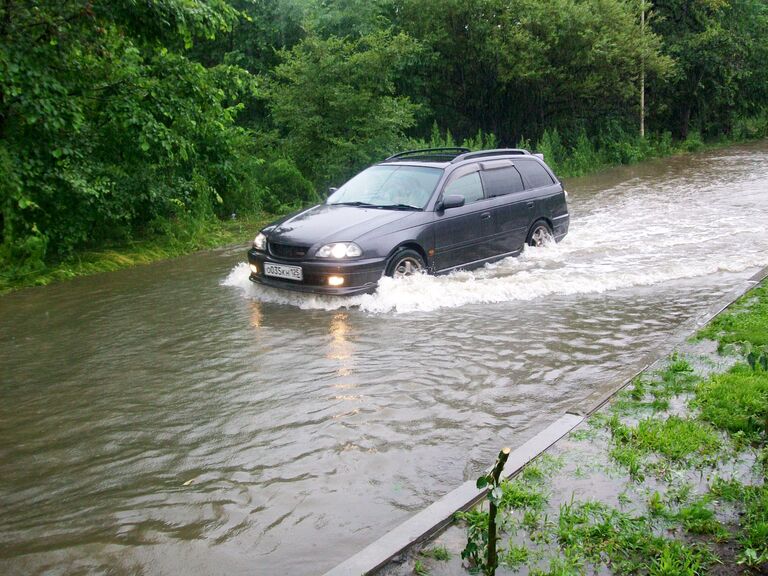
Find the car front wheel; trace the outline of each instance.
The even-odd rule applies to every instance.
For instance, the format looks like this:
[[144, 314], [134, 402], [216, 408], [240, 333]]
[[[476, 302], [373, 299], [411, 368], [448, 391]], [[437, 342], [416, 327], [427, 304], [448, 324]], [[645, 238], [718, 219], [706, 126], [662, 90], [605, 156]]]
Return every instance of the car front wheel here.
[[406, 249], [398, 252], [393, 256], [388, 265], [386, 271], [386, 275], [397, 279], [421, 273], [425, 270], [425, 263], [422, 257], [417, 251]]

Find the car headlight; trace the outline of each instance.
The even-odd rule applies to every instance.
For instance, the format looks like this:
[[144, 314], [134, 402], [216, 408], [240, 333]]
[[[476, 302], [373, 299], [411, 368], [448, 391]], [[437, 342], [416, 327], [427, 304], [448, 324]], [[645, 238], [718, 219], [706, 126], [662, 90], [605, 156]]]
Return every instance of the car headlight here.
[[320, 258], [328, 258], [341, 259], [358, 257], [362, 255], [362, 249], [357, 244], [350, 242], [341, 242], [324, 245], [317, 251], [316, 256]]
[[266, 251], [267, 238], [263, 233], [259, 233], [255, 238], [252, 245], [254, 249], [261, 251]]

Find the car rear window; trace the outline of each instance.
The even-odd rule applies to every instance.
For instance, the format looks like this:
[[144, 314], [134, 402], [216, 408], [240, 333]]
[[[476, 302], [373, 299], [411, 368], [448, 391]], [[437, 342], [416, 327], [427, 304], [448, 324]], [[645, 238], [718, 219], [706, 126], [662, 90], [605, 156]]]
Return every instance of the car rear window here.
[[531, 160], [517, 160], [515, 164], [519, 171], [524, 177], [531, 188], [535, 188], [553, 185], [554, 181], [545, 168], [535, 161]]
[[483, 171], [483, 179], [488, 197], [500, 196], [516, 192], [521, 192], [524, 188], [520, 173], [512, 166], [508, 167], [493, 169]]

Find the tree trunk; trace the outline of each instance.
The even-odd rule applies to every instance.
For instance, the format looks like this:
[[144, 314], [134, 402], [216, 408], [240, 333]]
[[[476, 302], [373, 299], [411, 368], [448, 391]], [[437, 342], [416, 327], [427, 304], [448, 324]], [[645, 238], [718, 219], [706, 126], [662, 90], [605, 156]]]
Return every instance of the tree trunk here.
[[641, 0], [641, 37], [642, 41], [641, 52], [641, 64], [640, 87], [640, 134], [641, 138], [645, 138], [645, 52], [644, 54], [645, 46], [644, 40], [645, 32], [645, 7], [642, 3], [643, 0]]
[[680, 134], [682, 139], [686, 139], [688, 135], [689, 131], [689, 127], [691, 112], [691, 105], [687, 102], [682, 110], [681, 119]]

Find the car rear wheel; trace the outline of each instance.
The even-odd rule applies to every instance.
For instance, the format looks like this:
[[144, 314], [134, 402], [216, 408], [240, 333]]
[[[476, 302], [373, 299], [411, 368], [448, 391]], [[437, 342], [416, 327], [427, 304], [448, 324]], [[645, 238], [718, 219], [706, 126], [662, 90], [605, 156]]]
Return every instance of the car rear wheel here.
[[421, 273], [425, 270], [425, 264], [421, 255], [416, 251], [409, 249], [405, 249], [398, 252], [393, 256], [388, 265], [386, 271], [386, 275], [397, 279]]
[[527, 244], [534, 247], [540, 247], [545, 246], [553, 242], [554, 238], [551, 230], [548, 224], [544, 221], [539, 221], [534, 224], [529, 232], [527, 240]]

